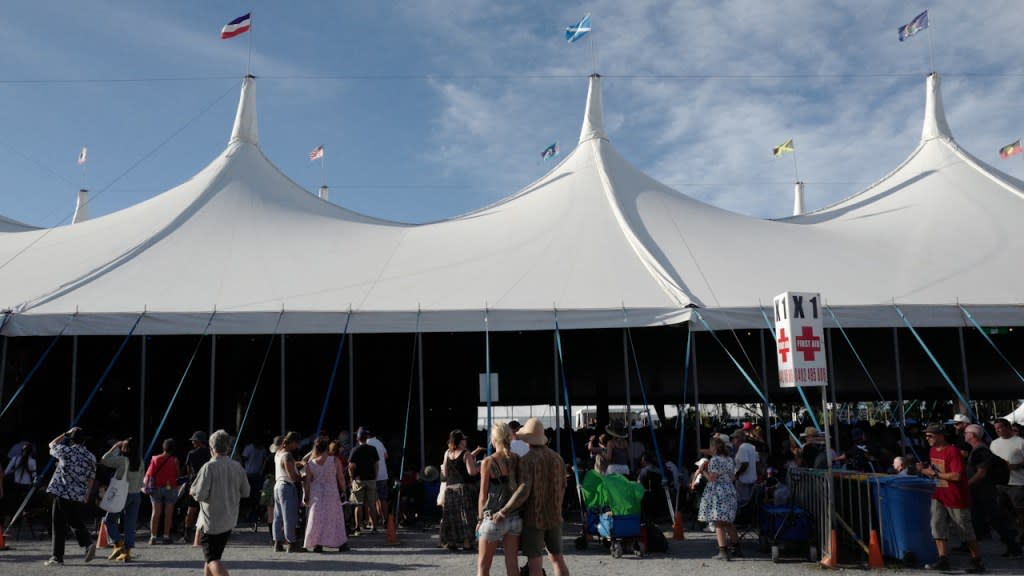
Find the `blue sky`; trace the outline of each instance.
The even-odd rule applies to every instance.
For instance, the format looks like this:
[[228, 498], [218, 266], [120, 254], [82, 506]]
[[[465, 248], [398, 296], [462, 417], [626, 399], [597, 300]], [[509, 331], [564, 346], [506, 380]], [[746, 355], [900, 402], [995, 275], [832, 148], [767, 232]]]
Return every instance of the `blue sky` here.
[[[321, 166], [306, 159], [311, 148], [324, 143], [332, 202], [379, 217], [414, 222], [445, 218], [486, 205], [529, 184], [553, 165], [540, 162], [540, 151], [557, 139], [564, 154], [576, 144], [592, 61], [603, 76], [605, 116], [612, 143], [637, 167], [685, 194], [728, 209], [763, 217], [786, 216], [792, 206], [793, 161], [771, 157], [771, 147], [793, 137], [808, 208], [820, 207], [861, 190], [899, 165], [919, 141], [930, 44], [936, 68], [942, 75], [947, 115], [956, 140], [976, 157], [1024, 180], [1024, 155], [1000, 161], [996, 150], [1024, 134], [1021, 10], [1018, 2], [776, 1], [457, 1], [155, 2], [40, 0], [7, 4], [0, 25], [0, 214], [42, 227], [68, 223], [79, 186], [93, 190], [93, 217], [143, 201], [190, 178], [225, 148], [252, 39], [262, 146], [271, 160], [298, 183], [314, 191], [322, 179]], [[222, 42], [218, 31], [228, 20], [252, 10], [254, 32]], [[928, 7], [932, 28], [900, 44], [895, 30]], [[563, 29], [589, 11], [596, 31], [581, 43], [567, 45]], [[74, 161], [82, 145], [90, 148], [84, 171]]]

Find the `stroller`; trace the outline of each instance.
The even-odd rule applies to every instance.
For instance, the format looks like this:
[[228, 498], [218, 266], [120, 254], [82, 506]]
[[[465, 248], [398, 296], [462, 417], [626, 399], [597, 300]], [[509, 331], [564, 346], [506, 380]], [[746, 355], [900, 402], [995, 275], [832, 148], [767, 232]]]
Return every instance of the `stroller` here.
[[594, 538], [605, 544], [613, 558], [620, 558], [626, 549], [632, 550], [635, 556], [642, 557], [644, 552], [640, 544], [641, 528], [641, 507], [644, 494], [644, 487], [618, 474], [602, 475], [592, 470], [587, 472], [582, 485], [583, 498], [586, 509], [584, 533], [577, 541], [577, 548], [585, 549], [589, 538]]

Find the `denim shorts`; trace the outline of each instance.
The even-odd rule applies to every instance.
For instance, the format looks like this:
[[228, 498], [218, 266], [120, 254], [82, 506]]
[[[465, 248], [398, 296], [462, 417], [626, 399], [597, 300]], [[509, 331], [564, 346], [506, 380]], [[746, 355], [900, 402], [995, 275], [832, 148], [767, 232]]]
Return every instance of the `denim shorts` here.
[[522, 530], [522, 518], [518, 515], [514, 515], [497, 522], [493, 521], [489, 512], [487, 512], [479, 527], [479, 539], [486, 541], [501, 541], [506, 535], [519, 536]]
[[169, 488], [165, 487], [159, 487], [151, 490], [149, 495], [152, 503], [157, 504], [165, 504], [163, 505], [173, 504], [177, 501], [178, 493], [177, 487], [173, 487]]

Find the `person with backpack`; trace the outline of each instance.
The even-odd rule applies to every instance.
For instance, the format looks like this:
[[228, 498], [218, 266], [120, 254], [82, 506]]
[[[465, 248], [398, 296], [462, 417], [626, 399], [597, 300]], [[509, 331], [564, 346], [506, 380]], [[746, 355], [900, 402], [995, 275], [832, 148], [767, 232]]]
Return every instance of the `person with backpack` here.
[[1007, 549], [1002, 556], [1016, 558], [1022, 555], [1021, 544], [1015, 540], [1016, 533], [998, 506], [997, 482], [1007, 482], [1010, 473], [1004, 461], [993, 455], [985, 441], [983, 428], [975, 423], [965, 426], [963, 437], [970, 450], [967, 458], [966, 471], [971, 503], [971, 516], [976, 535], [980, 538], [985, 537], [994, 529]]

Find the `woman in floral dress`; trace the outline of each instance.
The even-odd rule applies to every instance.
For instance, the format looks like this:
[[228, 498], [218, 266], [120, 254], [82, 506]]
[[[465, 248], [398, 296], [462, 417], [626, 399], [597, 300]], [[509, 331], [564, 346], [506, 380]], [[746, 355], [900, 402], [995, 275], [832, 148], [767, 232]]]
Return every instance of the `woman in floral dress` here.
[[340, 495], [346, 488], [344, 473], [340, 459], [328, 453], [329, 443], [328, 438], [319, 438], [315, 443], [313, 452], [305, 467], [306, 473], [304, 492], [304, 503], [308, 507], [304, 547], [315, 552], [323, 552], [323, 547], [336, 548], [343, 552], [348, 549], [343, 509]]
[[738, 507], [737, 494], [734, 484], [734, 476], [735, 466], [733, 460], [728, 454], [727, 445], [716, 435], [710, 442], [712, 458], [702, 465], [700, 472], [707, 482], [699, 508], [698, 520], [714, 524], [719, 552], [713, 559], [730, 560], [730, 553], [728, 542], [732, 543], [732, 556], [742, 556], [739, 547], [739, 539], [734, 523]]

